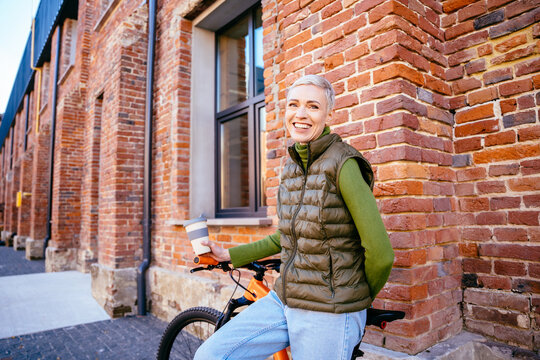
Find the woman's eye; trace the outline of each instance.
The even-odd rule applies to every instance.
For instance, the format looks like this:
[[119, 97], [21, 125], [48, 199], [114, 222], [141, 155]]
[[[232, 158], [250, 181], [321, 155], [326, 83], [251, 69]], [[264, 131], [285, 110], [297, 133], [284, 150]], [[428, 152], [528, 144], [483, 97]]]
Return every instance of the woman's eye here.
[[292, 107], [297, 107], [297, 104], [293, 103], [289, 103], [289, 105], [287, 106]]

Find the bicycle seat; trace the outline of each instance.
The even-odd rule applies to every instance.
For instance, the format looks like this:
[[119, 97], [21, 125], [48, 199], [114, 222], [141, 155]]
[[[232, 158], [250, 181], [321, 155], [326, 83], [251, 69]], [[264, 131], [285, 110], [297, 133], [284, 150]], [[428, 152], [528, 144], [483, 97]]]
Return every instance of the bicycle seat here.
[[373, 325], [377, 326], [383, 329], [386, 327], [387, 323], [396, 320], [402, 319], [405, 317], [405, 313], [401, 311], [387, 310], [378, 309], [372, 308], [367, 308], [367, 317], [366, 326]]

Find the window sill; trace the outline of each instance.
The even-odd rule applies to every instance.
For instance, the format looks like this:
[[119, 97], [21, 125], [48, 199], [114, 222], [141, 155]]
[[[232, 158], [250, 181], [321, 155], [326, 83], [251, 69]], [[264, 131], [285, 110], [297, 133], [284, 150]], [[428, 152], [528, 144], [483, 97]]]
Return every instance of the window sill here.
[[[270, 226], [273, 222], [271, 218], [251, 218], [247, 217], [245, 218], [223, 218], [207, 219], [207, 226]], [[184, 222], [189, 219], [172, 219], [167, 221], [167, 225], [182, 226]]]
[[113, 10], [119, 2], [119, 0], [113, 0], [108, 6], [96, 23], [93, 30], [96, 32], [100, 31], [106, 21], [109, 17]]
[[74, 67], [74, 65], [72, 62], [66, 69], [63, 73], [58, 81], [58, 85], [64, 84], [63, 83], [71, 72]]

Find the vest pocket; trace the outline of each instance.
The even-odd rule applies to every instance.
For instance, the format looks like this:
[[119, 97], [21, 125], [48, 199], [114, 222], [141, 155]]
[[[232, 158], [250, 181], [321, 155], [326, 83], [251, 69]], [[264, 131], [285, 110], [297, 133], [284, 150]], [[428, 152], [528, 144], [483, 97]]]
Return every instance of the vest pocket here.
[[331, 297], [334, 298], [335, 296], [335, 294], [333, 282], [333, 266], [332, 255], [330, 251], [329, 254], [329, 260], [330, 258], [329, 265], [329, 274], [328, 276], [329, 280], [329, 284], [331, 293]]

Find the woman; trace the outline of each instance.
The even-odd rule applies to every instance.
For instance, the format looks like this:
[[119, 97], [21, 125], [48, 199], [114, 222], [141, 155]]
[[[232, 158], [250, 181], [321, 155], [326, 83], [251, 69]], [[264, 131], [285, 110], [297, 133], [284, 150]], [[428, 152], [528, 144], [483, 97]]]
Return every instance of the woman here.
[[276, 233], [256, 242], [226, 250], [211, 241], [207, 244], [212, 250], [210, 255], [219, 261], [231, 261], [235, 267], [281, 252], [281, 273], [269, 295], [250, 306], [219, 330], [201, 346], [194, 358], [199, 360], [218, 359], [263, 359], [290, 345], [293, 360], [314, 359], [350, 359], [354, 347], [361, 339], [366, 320], [366, 310], [387, 280], [393, 263], [394, 254], [372, 193], [373, 173], [369, 164], [358, 151], [343, 142], [337, 134], [332, 134], [326, 124], [330, 118], [335, 98], [334, 91], [330, 83], [320, 76], [308, 75], [297, 80], [289, 89], [285, 117], [287, 129], [295, 144], [288, 149], [290, 157], [284, 167], [279, 188], [277, 209], [279, 228]]

